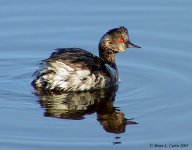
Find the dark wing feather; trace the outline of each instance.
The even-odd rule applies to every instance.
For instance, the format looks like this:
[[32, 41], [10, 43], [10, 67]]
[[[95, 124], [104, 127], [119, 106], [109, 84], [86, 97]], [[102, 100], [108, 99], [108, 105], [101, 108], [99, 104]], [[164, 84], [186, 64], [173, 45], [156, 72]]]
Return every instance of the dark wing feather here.
[[44, 61], [53, 61], [58, 60], [66, 64], [75, 69], [75, 68], [90, 69], [92, 71], [96, 71], [100, 70], [100, 71], [104, 69], [106, 72], [105, 68], [106, 69], [104, 61], [97, 56], [96, 56], [89, 52], [85, 50], [78, 48], [59, 48], [54, 52], [52, 53], [50, 57], [46, 60]]

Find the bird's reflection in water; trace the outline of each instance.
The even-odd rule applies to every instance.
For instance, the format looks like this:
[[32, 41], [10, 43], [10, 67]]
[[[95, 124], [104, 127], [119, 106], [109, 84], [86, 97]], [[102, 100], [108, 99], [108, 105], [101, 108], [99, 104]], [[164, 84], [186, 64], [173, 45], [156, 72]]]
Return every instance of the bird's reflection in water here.
[[88, 114], [97, 113], [97, 119], [106, 131], [112, 133], [121, 133], [125, 132], [126, 125], [134, 124], [138, 124], [131, 119], [126, 119], [124, 113], [119, 110], [113, 105], [118, 87], [117, 85], [116, 85], [109, 88], [92, 91], [78, 92], [60, 93], [52, 92], [54, 93], [37, 92], [36, 94], [38, 95], [40, 104], [45, 110], [44, 116], [51, 117], [53, 117], [63, 119], [72, 119], [79, 120], [84, 119], [84, 116]]

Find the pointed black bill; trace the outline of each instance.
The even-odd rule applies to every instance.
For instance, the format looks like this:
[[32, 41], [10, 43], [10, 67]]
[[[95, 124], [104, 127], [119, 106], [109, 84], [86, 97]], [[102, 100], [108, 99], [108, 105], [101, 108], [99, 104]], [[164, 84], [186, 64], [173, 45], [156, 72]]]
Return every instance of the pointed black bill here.
[[142, 48], [139, 46], [134, 44], [129, 41], [127, 43], [127, 48]]

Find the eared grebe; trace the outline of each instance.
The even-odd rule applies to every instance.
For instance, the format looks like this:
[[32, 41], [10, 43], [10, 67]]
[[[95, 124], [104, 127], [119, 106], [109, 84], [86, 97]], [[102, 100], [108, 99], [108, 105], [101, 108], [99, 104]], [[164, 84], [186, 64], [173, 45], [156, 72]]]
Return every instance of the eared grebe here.
[[136, 48], [140, 48], [139, 46], [135, 45], [130, 42], [128, 34], [128, 30], [124, 27], [118, 27], [120, 28], [115, 28], [108, 31], [101, 39], [99, 45], [99, 57], [94, 55], [89, 52], [79, 48], [59, 48], [54, 51], [49, 58], [42, 61], [41, 65], [42, 65], [41, 69], [35, 72], [36, 78], [32, 81], [32, 85], [34, 86], [36, 90], [51, 91], [82, 91], [87, 90], [104, 88], [117, 83], [118, 81], [118, 72], [115, 60], [115, 53], [122, 52], [126, 50], [126, 48], [130, 48], [134, 47]]

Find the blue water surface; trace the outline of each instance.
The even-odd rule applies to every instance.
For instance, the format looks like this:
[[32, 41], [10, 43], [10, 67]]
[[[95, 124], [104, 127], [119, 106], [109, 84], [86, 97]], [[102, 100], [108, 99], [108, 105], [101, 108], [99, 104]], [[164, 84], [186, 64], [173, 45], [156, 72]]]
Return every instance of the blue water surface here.
[[[191, 76], [192, 72], [192, 55], [191, 51], [192, 19], [192, 2], [189, 0], [161, 0], [154, 1], [150, 0], [140, 1], [139, 0], [131, 1], [121, 0], [117, 1], [101, 0], [93, 1], [83, 0], [79, 1], [45, 0], [19, 0], [15, 1], [7, 0], [0, 0], [0, 98], [0, 116], [1, 120], [0, 127], [0, 148], [3, 150], [28, 150], [32, 149], [51, 150], [72, 149], [76, 150], [91, 149], [118, 149], [122, 150], [133, 149], [157, 149], [158, 145], [166, 149], [173, 146], [173, 149], [192, 149], [192, 136], [191, 132], [192, 122], [191, 116], [192, 112], [191, 108], [192, 104], [192, 80]], [[47, 58], [53, 51], [53, 49], [60, 47], [80, 47], [98, 55], [98, 43], [102, 35], [110, 29], [118, 26], [124, 26], [128, 28], [131, 41], [136, 44], [142, 47], [141, 49], [130, 49], [123, 53], [117, 55], [117, 62], [120, 74], [121, 81], [117, 91], [112, 95], [113, 101], [109, 103], [110, 109], [122, 118], [131, 119], [134, 123], [129, 124], [120, 131], [115, 133], [106, 129], [105, 122], [101, 118], [106, 117], [102, 112], [100, 102], [89, 103], [78, 105], [85, 109], [89, 108], [89, 111], [81, 111], [82, 115], [72, 119], [71, 114], [64, 112], [58, 112], [64, 108], [63, 103], [60, 103], [60, 97], [56, 97], [58, 101], [53, 104], [51, 102], [55, 97], [41, 97], [34, 94], [34, 90], [30, 84], [33, 74], [38, 67], [40, 60]], [[181, 148], [182, 144], [188, 144]], [[90, 97], [85, 95], [85, 99]], [[118, 119], [116, 123], [120, 123]]]

